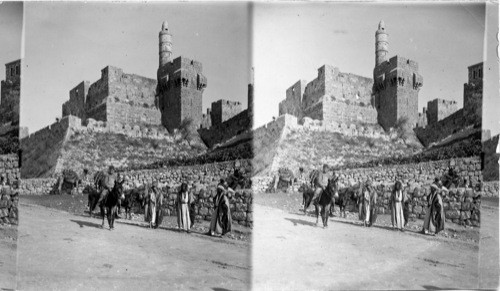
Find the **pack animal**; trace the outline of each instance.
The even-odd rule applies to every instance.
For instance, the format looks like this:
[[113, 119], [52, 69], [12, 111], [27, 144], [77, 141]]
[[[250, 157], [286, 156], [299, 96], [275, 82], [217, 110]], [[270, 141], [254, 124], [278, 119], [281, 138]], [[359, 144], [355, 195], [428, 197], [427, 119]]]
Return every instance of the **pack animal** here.
[[104, 227], [104, 223], [105, 219], [104, 217], [106, 212], [108, 223], [109, 229], [112, 230], [114, 229], [114, 222], [116, 214], [118, 208], [118, 204], [120, 199], [124, 199], [123, 192], [123, 185], [124, 181], [116, 182], [113, 188], [110, 192], [102, 202], [100, 206], [100, 210], [102, 218], [102, 223], [101, 227]]
[[304, 183], [299, 187], [298, 192], [302, 192], [303, 198], [302, 205], [304, 206], [303, 210], [305, 214], [306, 213], [306, 209], [309, 207], [311, 202], [314, 195], [314, 190], [311, 186], [306, 183]]
[[[353, 201], [355, 203], [356, 200], [355, 191], [349, 188], [348, 188], [341, 191], [339, 191], [338, 199], [335, 200], [335, 204], [339, 206], [339, 213], [341, 218], [342, 216], [346, 219], [346, 214], [345, 210], [347, 205], [349, 201]], [[330, 213], [333, 217], [334, 211], [334, 207], [331, 207], [330, 211], [332, 211]]]
[[335, 196], [338, 195], [338, 179], [332, 178], [328, 180], [327, 186], [321, 194], [317, 203], [315, 203], [316, 225], [318, 224], [319, 217], [320, 211], [322, 216], [323, 227], [326, 228], [328, 227], [328, 221], [330, 212], [330, 208], [335, 204]]
[[125, 211], [125, 218], [131, 219], [131, 212], [133, 207], [138, 206], [142, 209], [144, 206], [143, 207], [144, 195], [144, 190], [142, 189], [132, 189], [124, 191], [123, 200], [120, 199], [120, 203], [119, 204]]

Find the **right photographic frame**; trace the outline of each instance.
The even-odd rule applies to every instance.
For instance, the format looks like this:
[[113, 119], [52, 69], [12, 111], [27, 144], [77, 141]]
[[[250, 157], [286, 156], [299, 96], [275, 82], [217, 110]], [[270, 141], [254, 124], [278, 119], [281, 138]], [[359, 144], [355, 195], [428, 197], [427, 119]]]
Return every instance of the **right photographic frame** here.
[[255, 81], [253, 157], [254, 223], [252, 246], [252, 288], [256, 290], [411, 289], [479, 289], [498, 288], [498, 136], [500, 129], [498, 114], [498, 5], [485, 3], [253, 3], [253, 61]]

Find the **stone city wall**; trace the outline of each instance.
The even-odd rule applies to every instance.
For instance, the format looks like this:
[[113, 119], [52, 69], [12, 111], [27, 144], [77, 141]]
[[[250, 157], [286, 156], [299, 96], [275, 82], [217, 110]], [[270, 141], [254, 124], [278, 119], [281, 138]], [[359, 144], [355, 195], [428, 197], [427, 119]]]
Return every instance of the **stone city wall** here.
[[483, 141], [482, 146], [482, 155], [484, 163], [483, 171], [484, 181], [494, 181], [498, 182], [500, 177], [500, 173], [499, 162], [500, 153], [497, 153], [497, 149], [499, 142], [500, 135], [496, 135], [491, 137], [489, 132], [486, 137], [484, 133], [482, 137], [487, 139]]
[[299, 81], [289, 88], [286, 93], [286, 99], [280, 103], [279, 115], [288, 114], [293, 115], [300, 119], [305, 116], [314, 119], [324, 120], [328, 122], [366, 123], [373, 124], [377, 123], [377, 112], [373, 106], [372, 93], [373, 82], [372, 79], [348, 73], [341, 73], [338, 68], [329, 65], [325, 65], [318, 69], [318, 77], [306, 85], [304, 80]]
[[428, 147], [427, 146], [434, 142], [437, 142], [445, 138], [466, 128], [468, 124], [464, 118], [464, 112], [462, 108], [454, 113], [436, 123], [432, 124], [428, 124], [425, 128], [419, 127], [415, 128], [414, 130], [417, 136], [424, 146]]
[[116, 98], [125, 102], [132, 102], [140, 107], [146, 105], [149, 107], [155, 107], [157, 104], [155, 95], [156, 93], [157, 80], [148, 78], [133, 74], [124, 74], [121, 69], [117, 69], [116, 74], [110, 74], [109, 81], [109, 94], [108, 98]]
[[302, 100], [307, 81], [303, 80], [296, 81], [296, 83], [286, 90], [286, 99], [279, 103], [279, 115], [289, 114], [297, 117], [302, 119], [303, 115]]
[[70, 136], [76, 133], [109, 133], [122, 134], [131, 137], [173, 141], [173, 138], [163, 126], [147, 125], [136, 125], [122, 124], [117, 122], [110, 124], [92, 119], [86, 119], [86, 125], [82, 125], [81, 118], [70, 115], [64, 117], [57, 122], [36, 132], [31, 134], [20, 141], [23, 152], [22, 158], [23, 162], [21, 172], [23, 177], [27, 178], [34, 177], [39, 177], [41, 173], [45, 173], [50, 168], [54, 168], [55, 173], [63, 169], [58, 164], [58, 159], [60, 155], [60, 150], [64, 142], [68, 140]]
[[483, 87], [482, 82], [475, 84], [464, 84], [464, 117], [468, 124], [481, 124], [482, 120], [483, 91]]
[[15, 185], [19, 183], [20, 176], [19, 167], [19, 160], [17, 154], [10, 154], [6, 155], [0, 155], [0, 175], [5, 177], [11, 186], [6, 188], [0, 192], [0, 223], [18, 224], [18, 192], [15, 188]]
[[0, 155], [0, 176], [4, 176], [6, 179], [12, 183], [17, 180], [20, 179], [19, 158], [17, 154], [9, 154], [5, 155]]
[[461, 179], [466, 179], [474, 185], [482, 180], [481, 161], [479, 157], [472, 157], [468, 158], [463, 158], [426, 162], [415, 164], [405, 164], [399, 165], [383, 166], [372, 168], [365, 168], [347, 169], [339, 171], [346, 182], [351, 185], [364, 181], [368, 178], [372, 179], [376, 183], [393, 183], [397, 178], [402, 179], [404, 183], [415, 183], [420, 185], [425, 184], [431, 184], [435, 177], [442, 177], [448, 170], [450, 166], [455, 170]]
[[482, 195], [485, 197], [499, 197], [499, 181], [490, 181], [486, 182], [483, 182]]
[[121, 124], [128, 124], [131, 126], [140, 125], [138, 126], [157, 125], [161, 125], [161, 112], [153, 105], [147, 105], [145, 102], [142, 106], [136, 104], [130, 105], [134, 103], [124, 103], [113, 101], [113, 98], [108, 98], [106, 106], [106, 121], [108, 124], [112, 124], [116, 123]]
[[230, 119], [238, 114], [242, 112], [241, 103], [237, 101], [232, 101], [221, 99], [211, 104], [211, 123], [215, 126], [220, 124]]
[[328, 126], [329, 123], [348, 123], [371, 124], [377, 124], [377, 112], [375, 108], [369, 104], [361, 104], [357, 105], [348, 103], [348, 101], [336, 101], [332, 98], [325, 97], [323, 101], [323, 123]]
[[217, 125], [213, 125], [209, 128], [202, 128], [198, 130], [201, 138], [206, 145], [211, 148], [217, 144], [220, 144], [228, 140], [233, 137], [251, 130], [252, 126], [252, 119], [248, 114], [248, 110], [245, 110], [240, 113], [226, 121], [222, 123]]
[[445, 118], [458, 111], [458, 105], [456, 101], [440, 99], [440, 98], [429, 101], [427, 104], [427, 108], [426, 112], [427, 116], [427, 124], [433, 124]]
[[0, 114], [0, 124], [4, 124], [10, 122], [15, 125], [19, 125], [20, 100], [20, 82], [14, 83], [7, 81], [1, 81], [1, 91]]
[[323, 96], [334, 97], [338, 100], [346, 101], [349, 100], [353, 104], [360, 104], [360, 103], [372, 105], [372, 95], [373, 80], [369, 78], [347, 73], [340, 72], [338, 68], [328, 65], [324, 65], [318, 69], [318, 74], [317, 78], [307, 84], [304, 94], [303, 101], [303, 108], [306, 108], [318, 102]]
[[27, 179], [21, 179], [18, 191], [20, 195], [46, 195], [51, 194], [55, 187], [58, 180], [57, 178], [31, 178]]
[[79, 127], [81, 122], [79, 118], [72, 116], [66, 116], [51, 125], [39, 130], [20, 141], [20, 145], [23, 151], [22, 158], [21, 176], [24, 178], [33, 177], [37, 177], [42, 173], [44, 173], [51, 168], [57, 169], [57, 160], [59, 156], [59, 150], [64, 142], [70, 134], [69, 127]]
[[0, 194], [0, 223], [18, 224], [18, 205], [19, 197], [18, 192], [13, 189], [9, 187], [3, 190]]
[[156, 89], [156, 80], [132, 74], [126, 74], [119, 68], [109, 66], [101, 70], [101, 78], [89, 86], [89, 81], [84, 81], [70, 91], [70, 99], [62, 105], [63, 116], [72, 115], [79, 117], [83, 120], [91, 118], [96, 120], [134, 125], [152, 124], [157, 125], [161, 124], [161, 114], [159, 110], [155, 95]]

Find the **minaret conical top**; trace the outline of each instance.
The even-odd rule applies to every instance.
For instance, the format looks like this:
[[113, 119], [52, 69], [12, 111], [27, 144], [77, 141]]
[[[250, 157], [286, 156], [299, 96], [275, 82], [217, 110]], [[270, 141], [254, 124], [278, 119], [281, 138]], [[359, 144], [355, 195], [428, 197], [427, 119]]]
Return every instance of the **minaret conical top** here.
[[385, 29], [385, 24], [383, 20], [382, 20], [379, 22], [378, 29]]

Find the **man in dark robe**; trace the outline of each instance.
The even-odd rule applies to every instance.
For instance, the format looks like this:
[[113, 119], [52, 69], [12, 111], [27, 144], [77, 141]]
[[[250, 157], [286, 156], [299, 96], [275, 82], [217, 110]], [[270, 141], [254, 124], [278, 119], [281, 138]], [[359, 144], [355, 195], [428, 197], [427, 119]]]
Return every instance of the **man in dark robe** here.
[[227, 182], [222, 178], [217, 188], [217, 193], [213, 200], [215, 208], [213, 213], [210, 226], [209, 235], [214, 236], [217, 234], [223, 235], [231, 232], [232, 228], [232, 218], [231, 216], [229, 200], [227, 196], [228, 192], [234, 191], [228, 187]]

